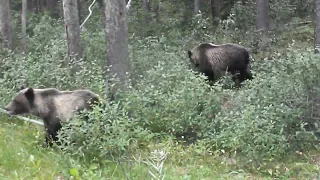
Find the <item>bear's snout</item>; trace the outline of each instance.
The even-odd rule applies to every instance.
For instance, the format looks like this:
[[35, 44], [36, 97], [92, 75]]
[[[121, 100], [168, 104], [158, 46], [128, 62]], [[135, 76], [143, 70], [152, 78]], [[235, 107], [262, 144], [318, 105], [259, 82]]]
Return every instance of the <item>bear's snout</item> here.
[[4, 106], [4, 109], [5, 111], [9, 111], [9, 109], [7, 105], [5, 108]]
[[9, 103], [8, 105], [4, 107], [4, 111], [5, 110], [7, 114], [12, 115], [13, 115], [13, 112], [12, 103]]
[[10, 114], [10, 110], [9, 106], [5, 106], [7, 107], [4, 107], [4, 110], [9, 114]]

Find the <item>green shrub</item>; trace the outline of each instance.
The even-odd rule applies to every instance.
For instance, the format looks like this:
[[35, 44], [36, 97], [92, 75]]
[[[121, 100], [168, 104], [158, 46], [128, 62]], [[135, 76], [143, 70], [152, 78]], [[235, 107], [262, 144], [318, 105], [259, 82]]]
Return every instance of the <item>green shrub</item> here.
[[171, 134], [196, 133], [201, 137], [206, 133], [206, 125], [213, 120], [212, 119], [219, 110], [220, 106], [218, 93], [222, 90], [218, 87], [211, 87], [205, 80], [204, 76], [196, 74], [187, 68], [186, 64], [182, 63], [179, 63], [179, 59], [175, 59], [173, 58], [166, 62], [160, 60], [157, 65], [146, 72], [136, 84], [134, 88], [126, 96], [127, 105], [126, 106], [132, 117], [138, 122], [140, 126], [147, 128], [153, 132]]
[[[318, 130], [319, 114], [319, 66], [317, 61], [318, 57], [313, 54], [312, 49], [296, 51], [289, 49], [286, 54], [272, 55], [275, 59], [268, 61], [255, 61], [252, 66], [256, 76], [254, 80], [250, 81], [241, 89], [225, 89], [220, 86], [226, 84], [224, 80], [210, 87], [203, 76], [189, 70], [186, 52], [186, 45], [189, 40], [184, 39], [180, 31], [170, 31], [172, 36], [149, 37], [142, 40], [133, 35], [130, 39], [133, 85], [126, 93], [122, 93], [120, 101], [111, 104], [107, 104], [105, 108], [95, 108], [89, 115], [88, 120], [81, 120], [81, 116], [76, 116], [73, 120], [66, 124], [61, 134], [62, 140], [68, 143], [61, 146], [65, 152], [82, 157], [87, 154], [91, 157], [99, 158], [133, 150], [159, 133], [170, 136], [174, 135], [199, 137], [204, 140], [210, 148], [228, 150], [235, 150], [251, 157], [280, 156], [289, 151], [300, 149], [306, 149], [314, 144], [314, 138], [311, 132]], [[70, 69], [75, 63], [64, 63], [68, 60], [63, 33], [64, 29], [59, 23], [44, 16], [39, 22], [33, 30], [33, 35], [29, 37], [30, 53], [10, 53], [0, 47], [0, 66], [0, 100], [1, 104], [6, 104], [26, 78], [30, 85], [37, 88], [52, 87], [65, 90], [69, 89], [88, 88], [102, 95], [106, 94], [105, 89], [105, 82], [104, 65], [106, 60], [105, 53], [104, 32], [97, 31], [91, 34], [90, 28], [82, 33], [82, 38], [86, 47], [84, 53], [84, 59], [76, 64], [80, 66], [80, 71], [75, 75], [70, 74]], [[231, 17], [222, 23], [221, 29], [216, 32], [220, 36], [211, 37], [204, 28], [208, 27], [207, 19], [197, 16], [193, 25], [207, 41], [214, 40], [222, 43], [242, 40], [245, 45], [255, 40], [254, 34], [246, 38], [237, 36], [240, 31], [233, 28], [238, 26]], [[234, 9], [235, 13], [247, 13]], [[191, 35], [196, 32], [189, 30]]]
[[78, 157], [87, 158], [90, 160], [94, 159], [101, 160], [100, 158], [108, 157], [110, 159], [120, 156], [133, 150], [139, 148], [140, 143], [147, 140], [150, 137], [148, 131], [144, 130], [138, 126], [136, 122], [129, 119], [127, 113], [119, 103], [109, 103], [102, 107], [96, 106], [91, 112], [85, 112], [88, 118], [86, 121], [79, 114], [67, 123], [64, 123], [63, 127], [58, 136], [59, 136], [61, 144], [60, 147], [64, 152]]
[[247, 82], [246, 87], [238, 91], [230, 92], [230, 98], [220, 113], [215, 118], [214, 123], [219, 122], [221, 131], [217, 132], [212, 132], [209, 141], [210, 146], [214, 145], [215, 148], [227, 150], [235, 150], [250, 157], [267, 157], [285, 155], [288, 151], [299, 150], [306, 150], [316, 142], [311, 132], [317, 129], [320, 114], [318, 110], [319, 102], [319, 86], [320, 88], [318, 58], [310, 49], [297, 51], [288, 48], [288, 53], [274, 60], [259, 62], [255, 65], [257, 71], [255, 79]]

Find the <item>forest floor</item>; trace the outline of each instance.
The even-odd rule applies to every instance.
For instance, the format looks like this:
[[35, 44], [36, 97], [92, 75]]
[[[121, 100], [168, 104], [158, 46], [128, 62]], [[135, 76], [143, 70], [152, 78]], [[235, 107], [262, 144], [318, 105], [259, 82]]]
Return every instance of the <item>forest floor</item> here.
[[[84, 164], [58, 152], [60, 151], [49, 148], [47, 149], [40, 147], [43, 140], [42, 127], [34, 124], [22, 122], [22, 121], [0, 115], [1, 122], [0, 133], [0, 179], [42, 179], [46, 180], [51, 179], [70, 179], [71, 174], [77, 177], [75, 179], [151, 179], [149, 170], [153, 171], [151, 166], [146, 165], [141, 159], [144, 153], [132, 155], [133, 163], [128, 163], [124, 166], [114, 163], [107, 163], [103, 167], [93, 163]], [[238, 163], [235, 159], [214, 155], [204, 155], [200, 147], [194, 146], [186, 147], [176, 146], [156, 145], [150, 144], [150, 147], [155, 149], [160, 146], [165, 148], [168, 153], [167, 158], [164, 163], [163, 173], [166, 179], [267, 179], [271, 179], [275, 178], [286, 179], [319, 179], [320, 175], [319, 171], [320, 167], [320, 158], [317, 160], [319, 153], [298, 153], [291, 155], [285, 160], [273, 160], [272, 163], [267, 163], [259, 168], [253, 168], [253, 163]]]

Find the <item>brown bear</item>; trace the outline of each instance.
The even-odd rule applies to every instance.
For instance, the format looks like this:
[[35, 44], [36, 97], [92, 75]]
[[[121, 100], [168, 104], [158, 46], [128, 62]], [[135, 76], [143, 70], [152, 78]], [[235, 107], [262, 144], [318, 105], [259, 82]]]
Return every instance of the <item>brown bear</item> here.
[[24, 88], [18, 92], [18, 93], [8, 105], [4, 108], [8, 114], [13, 115], [18, 115], [30, 113], [42, 119], [43, 119], [46, 133], [46, 144], [52, 147], [52, 140], [56, 142], [58, 141], [57, 134], [61, 127], [61, 122], [65, 122], [69, 120], [75, 113], [84, 110], [91, 110], [92, 106], [96, 104], [100, 103], [100, 99], [98, 95], [88, 90], [62, 91], [53, 88], [43, 89]]
[[250, 61], [249, 54], [248, 50], [244, 47], [240, 45], [230, 43], [219, 45], [208, 43], [203, 43], [188, 51], [188, 55], [192, 65], [195, 69], [201, 73], [203, 73], [207, 76], [209, 81], [214, 81], [221, 77], [225, 72], [229, 72], [233, 75], [233, 79], [237, 86], [240, 86], [240, 83], [247, 79], [253, 79], [252, 74], [250, 71]]

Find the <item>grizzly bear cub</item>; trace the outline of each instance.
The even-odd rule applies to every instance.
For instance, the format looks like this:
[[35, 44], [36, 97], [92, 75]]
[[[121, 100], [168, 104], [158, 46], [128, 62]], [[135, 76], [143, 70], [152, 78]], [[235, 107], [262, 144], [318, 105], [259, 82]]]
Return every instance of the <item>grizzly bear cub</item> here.
[[250, 64], [249, 53], [246, 48], [240, 45], [228, 43], [227, 44], [217, 45], [209, 43], [203, 43], [188, 51], [188, 56], [192, 65], [198, 72], [203, 73], [207, 76], [209, 81], [214, 81], [221, 77], [226, 71], [231, 73], [233, 75], [233, 79], [238, 86], [240, 86], [240, 83], [247, 79], [253, 79], [252, 75], [250, 71]]
[[44, 121], [44, 126], [46, 133], [46, 144], [52, 147], [52, 140], [56, 142], [58, 141], [57, 134], [61, 127], [61, 122], [65, 122], [73, 116], [75, 112], [78, 112], [84, 110], [91, 110], [93, 104], [97, 104], [101, 101], [98, 95], [88, 90], [62, 91], [53, 88], [43, 89], [24, 88], [18, 92], [18, 93], [8, 105], [4, 108], [8, 114], [12, 115], [31, 114], [36, 116], [40, 118]]

